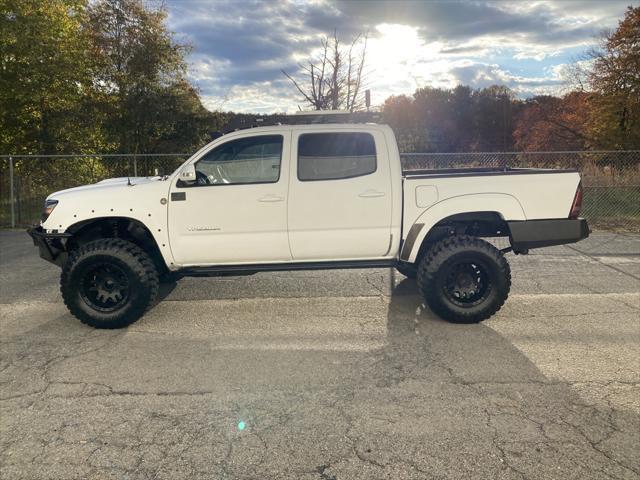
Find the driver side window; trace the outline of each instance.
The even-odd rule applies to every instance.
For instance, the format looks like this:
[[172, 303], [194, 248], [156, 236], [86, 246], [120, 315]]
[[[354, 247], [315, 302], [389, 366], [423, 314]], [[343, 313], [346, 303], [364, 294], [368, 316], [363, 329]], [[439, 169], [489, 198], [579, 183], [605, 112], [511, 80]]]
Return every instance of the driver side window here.
[[264, 135], [243, 138], [227, 142], [215, 148], [209, 152], [195, 164], [198, 185], [252, 184], [257, 183], [275, 183], [279, 180], [282, 154], [283, 135]]

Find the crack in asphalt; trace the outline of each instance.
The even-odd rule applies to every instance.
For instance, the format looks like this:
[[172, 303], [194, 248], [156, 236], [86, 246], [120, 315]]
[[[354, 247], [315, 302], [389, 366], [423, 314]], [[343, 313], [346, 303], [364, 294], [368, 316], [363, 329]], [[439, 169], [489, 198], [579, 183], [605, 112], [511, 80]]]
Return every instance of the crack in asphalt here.
[[565, 247], [576, 252], [581, 255], [586, 257], [599, 264], [603, 266], [613, 270], [626, 276], [632, 278], [636, 280], [640, 280], [640, 277], [625, 271], [610, 264], [602, 261], [592, 254], [586, 253], [579, 250], [571, 245], [565, 245]]

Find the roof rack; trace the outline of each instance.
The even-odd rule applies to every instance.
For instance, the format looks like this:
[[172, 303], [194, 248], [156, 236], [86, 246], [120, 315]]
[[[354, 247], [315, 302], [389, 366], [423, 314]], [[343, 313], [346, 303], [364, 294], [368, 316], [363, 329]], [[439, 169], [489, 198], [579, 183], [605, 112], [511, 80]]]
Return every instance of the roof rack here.
[[315, 111], [299, 111], [292, 115], [285, 116], [288, 124], [305, 124], [328, 123], [377, 123], [381, 118], [380, 112], [352, 112], [341, 110], [317, 110]]
[[234, 131], [265, 126], [286, 125], [323, 124], [348, 123], [378, 123], [381, 119], [381, 114], [378, 112], [353, 112], [338, 110], [319, 110], [315, 111], [301, 111], [297, 112], [292, 115], [284, 114], [269, 115], [268, 118], [254, 117], [256, 118], [241, 118], [238, 123], [224, 133], [229, 133]]

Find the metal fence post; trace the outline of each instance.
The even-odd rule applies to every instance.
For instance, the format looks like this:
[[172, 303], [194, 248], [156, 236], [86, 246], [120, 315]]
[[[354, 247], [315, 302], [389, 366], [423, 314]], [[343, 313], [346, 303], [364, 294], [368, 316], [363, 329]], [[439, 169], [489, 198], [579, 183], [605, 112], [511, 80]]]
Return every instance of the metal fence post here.
[[9, 165], [10, 187], [10, 198], [11, 220], [11, 228], [15, 228], [16, 223], [15, 220], [15, 204], [14, 181], [14, 171], [13, 158], [9, 155]]
[[137, 173], [137, 159], [135, 155], [134, 155], [133, 159], [133, 163], [134, 175], [132, 176], [136, 177], [138, 176]]

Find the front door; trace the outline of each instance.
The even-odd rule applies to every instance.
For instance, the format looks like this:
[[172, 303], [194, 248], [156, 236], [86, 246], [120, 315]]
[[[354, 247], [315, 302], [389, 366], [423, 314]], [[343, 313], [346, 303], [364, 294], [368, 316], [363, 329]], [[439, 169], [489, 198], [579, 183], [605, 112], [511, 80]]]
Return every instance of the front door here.
[[328, 127], [326, 132], [306, 133], [302, 130], [293, 133], [289, 203], [289, 240], [294, 261], [379, 259], [386, 256], [390, 247], [391, 219], [392, 210], [391, 181], [388, 156], [383, 135], [379, 132], [332, 130]]
[[287, 234], [288, 165], [290, 142], [290, 131], [273, 134], [249, 134], [243, 131], [241, 138], [237, 135], [205, 152], [195, 163], [197, 181], [195, 185], [181, 185], [179, 181], [172, 185], [169, 200], [169, 234], [171, 249], [176, 263], [181, 266], [279, 262], [291, 260]]

